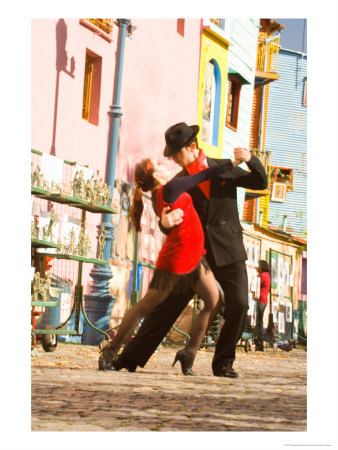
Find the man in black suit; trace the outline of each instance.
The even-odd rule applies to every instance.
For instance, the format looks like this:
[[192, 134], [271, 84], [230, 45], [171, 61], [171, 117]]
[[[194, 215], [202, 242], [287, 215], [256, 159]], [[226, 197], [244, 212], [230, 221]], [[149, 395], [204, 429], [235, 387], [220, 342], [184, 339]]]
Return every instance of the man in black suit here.
[[[246, 162], [251, 172], [249, 172], [237, 167], [213, 179], [208, 183], [197, 186], [189, 191], [204, 229], [205, 237], [206, 258], [224, 292], [226, 305], [224, 312], [224, 321], [216, 346], [212, 364], [213, 375], [223, 377], [237, 377], [238, 373], [233, 370], [236, 345], [243, 332], [248, 308], [248, 285], [245, 261], [247, 257], [243, 242], [242, 231], [237, 206], [237, 187], [259, 190], [267, 188], [267, 177], [261, 162], [246, 149], [239, 147], [234, 149], [234, 159]], [[135, 338], [130, 341], [115, 363], [115, 370], [125, 368], [135, 372], [137, 365], [143, 367], [167, 333], [194, 294], [190, 289], [182, 296], [169, 295], [150, 315], [145, 318]], [[225, 160], [206, 157], [198, 147], [196, 136], [199, 130], [197, 125], [189, 126], [184, 123], [178, 123], [169, 128], [165, 134], [166, 145], [164, 155], [172, 159], [184, 169], [175, 176], [183, 176], [198, 172], [206, 167], [221, 163]], [[183, 220], [179, 210], [170, 212], [165, 211], [161, 219], [161, 226], [168, 231]]]

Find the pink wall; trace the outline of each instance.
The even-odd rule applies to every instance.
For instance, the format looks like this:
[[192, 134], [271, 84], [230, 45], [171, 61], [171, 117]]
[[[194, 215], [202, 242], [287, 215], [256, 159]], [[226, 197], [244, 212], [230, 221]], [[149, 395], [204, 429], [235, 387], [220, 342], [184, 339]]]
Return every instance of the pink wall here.
[[[104, 175], [107, 144], [108, 117], [106, 113], [112, 98], [112, 82], [114, 71], [114, 43], [109, 43], [89, 30], [79, 24], [78, 20], [47, 20], [32, 20], [32, 147], [43, 152], [50, 153], [55, 132], [55, 153], [57, 157], [70, 160], [97, 169]], [[103, 57], [103, 65], [101, 87], [101, 99], [99, 125], [93, 125], [82, 119], [82, 109], [83, 87], [86, 47]], [[58, 88], [57, 84], [56, 57], [56, 28], [58, 22], [65, 29], [60, 31], [58, 40], [60, 47], [64, 47], [63, 41], [66, 30], [67, 38], [65, 46], [68, 58], [66, 70], [70, 71], [70, 61], [73, 56], [75, 63], [74, 78], [64, 71], [60, 71]]]
[[[105, 173], [109, 118], [107, 114], [112, 103], [115, 57], [118, 27], [114, 27], [113, 42], [110, 43], [83, 26], [75, 19], [33, 19], [32, 26], [32, 147], [50, 154], [54, 140], [56, 157], [74, 161]], [[126, 38], [122, 86], [121, 103], [123, 115], [121, 120], [120, 139], [116, 172], [116, 177], [132, 182], [131, 174], [136, 160], [149, 156], [159, 157], [163, 154], [164, 140], [164, 132], [168, 126], [180, 121], [196, 124], [200, 41], [200, 21], [196, 19], [185, 21], [184, 37], [178, 32], [176, 19], [134, 19], [133, 25], [138, 26], [131, 39]], [[83, 82], [86, 48], [102, 57], [102, 72], [99, 122], [98, 127], [82, 119]], [[58, 42], [59, 48], [65, 48], [68, 59], [58, 78], [56, 68], [56, 48]], [[75, 62], [74, 78], [67, 72], [71, 71], [71, 57]], [[56, 39], [56, 29], [58, 25], [58, 39]]]
[[185, 121], [189, 124], [196, 124], [197, 118], [198, 81], [200, 44], [200, 20], [185, 20], [184, 38], [177, 31], [177, 20], [157, 19], [141, 20], [136, 18], [133, 23], [137, 28], [132, 38], [126, 40], [125, 57], [121, 101], [124, 114], [121, 120], [121, 137], [116, 172], [118, 177], [132, 181], [130, 174], [136, 161], [145, 157], [154, 156], [162, 158], [165, 143], [164, 138], [164, 132], [169, 126], [181, 121]]
[[[109, 117], [107, 113], [112, 103], [118, 27], [114, 26], [113, 39], [110, 43], [79, 23], [78, 19], [33, 19], [32, 24], [32, 61], [31, 70], [32, 76], [31, 99], [32, 114], [31, 121], [31, 145], [34, 149], [85, 165], [95, 170], [100, 170], [100, 175], [104, 177], [106, 167]], [[164, 132], [171, 125], [182, 120], [194, 125], [197, 120], [198, 80], [200, 44], [200, 19], [184, 20], [184, 37], [182, 31], [182, 20], [178, 28], [178, 19], [134, 19], [133, 25], [138, 26], [131, 39], [126, 38], [121, 100], [122, 115], [116, 171], [116, 177], [132, 183], [134, 163], [145, 157], [162, 158], [164, 146]], [[99, 124], [94, 125], [82, 119], [83, 86], [86, 48], [102, 57], [102, 70]], [[94, 225], [100, 223], [102, 215], [88, 214], [86, 219]], [[84, 265], [83, 283], [88, 293], [88, 273], [91, 265]], [[168, 162], [174, 171], [179, 170], [175, 164]], [[61, 71], [56, 70], [57, 60]]]

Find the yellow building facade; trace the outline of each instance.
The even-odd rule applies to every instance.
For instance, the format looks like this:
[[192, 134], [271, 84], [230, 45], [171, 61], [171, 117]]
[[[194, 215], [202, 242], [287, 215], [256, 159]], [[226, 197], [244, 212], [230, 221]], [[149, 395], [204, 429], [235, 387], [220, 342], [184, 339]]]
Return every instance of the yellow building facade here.
[[199, 140], [199, 145], [208, 157], [222, 158], [222, 153], [223, 137], [225, 117], [225, 102], [228, 62], [228, 47], [229, 43], [224, 39], [220, 38], [208, 28], [204, 28], [202, 32], [199, 83], [198, 114], [197, 122], [200, 127]]

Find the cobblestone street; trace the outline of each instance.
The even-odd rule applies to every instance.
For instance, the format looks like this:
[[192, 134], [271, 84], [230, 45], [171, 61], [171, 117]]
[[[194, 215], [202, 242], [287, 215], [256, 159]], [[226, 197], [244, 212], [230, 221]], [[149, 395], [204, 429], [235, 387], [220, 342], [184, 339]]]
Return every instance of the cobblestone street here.
[[239, 349], [234, 367], [241, 374], [237, 379], [213, 377], [211, 370], [212, 350], [200, 350], [194, 366], [196, 376], [188, 377], [181, 375], [179, 364], [171, 368], [176, 348], [161, 347], [153, 356], [144, 369], [138, 368], [136, 373], [120, 372], [98, 372], [97, 367], [98, 347], [59, 343], [56, 352], [46, 353], [39, 346], [36, 355], [32, 357], [32, 396], [31, 400], [32, 416], [31, 426], [33, 431], [307, 431], [306, 351], [297, 348], [288, 353], [280, 351], [249, 352]]

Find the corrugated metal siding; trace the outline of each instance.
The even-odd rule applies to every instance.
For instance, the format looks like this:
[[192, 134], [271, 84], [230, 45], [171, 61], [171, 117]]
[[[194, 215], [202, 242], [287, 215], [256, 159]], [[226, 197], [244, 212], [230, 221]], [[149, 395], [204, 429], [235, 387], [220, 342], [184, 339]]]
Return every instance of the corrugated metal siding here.
[[251, 121], [250, 144], [250, 148], [255, 149], [259, 149], [259, 132], [260, 126], [261, 110], [262, 90], [261, 86], [254, 89], [253, 94], [253, 101]]
[[307, 56], [286, 50], [280, 49], [278, 71], [280, 79], [270, 84], [266, 139], [266, 148], [271, 151], [271, 165], [294, 169], [294, 176], [293, 191], [288, 191], [285, 203], [270, 202], [269, 213], [270, 226], [282, 226], [283, 214], [288, 216], [287, 223], [292, 229], [292, 233], [302, 237], [307, 229], [307, 108], [302, 106], [304, 86], [304, 79], [307, 75]]
[[245, 200], [244, 205], [242, 217], [242, 220], [248, 222], [253, 222], [254, 213], [255, 209], [255, 199], [247, 199], [249, 200]]
[[265, 147], [266, 141], [266, 134], [267, 124], [268, 114], [269, 98], [269, 94], [270, 84], [267, 84], [264, 88], [264, 115], [263, 132], [262, 136], [263, 138], [261, 144], [262, 149], [266, 149], [266, 145]]

